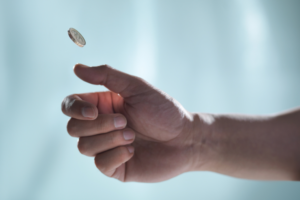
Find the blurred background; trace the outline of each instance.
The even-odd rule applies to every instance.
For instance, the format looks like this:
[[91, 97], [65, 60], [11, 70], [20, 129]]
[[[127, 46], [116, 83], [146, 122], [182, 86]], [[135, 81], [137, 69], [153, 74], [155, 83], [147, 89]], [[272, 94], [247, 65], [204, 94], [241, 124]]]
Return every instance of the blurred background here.
[[[243, 180], [208, 172], [189, 172], [164, 182], [152, 184], [142, 183], [123, 183], [106, 177], [100, 173], [94, 165], [93, 159], [81, 155], [77, 149], [77, 139], [70, 137], [66, 130], [67, 117], [61, 113], [60, 106], [64, 97], [70, 94], [105, 90], [105, 88], [88, 84], [78, 79], [71, 70], [74, 64], [81, 63], [93, 66], [103, 64], [108, 64], [119, 70], [142, 77], [158, 88], [169, 94], [180, 102], [188, 111], [196, 112], [260, 114], [272, 114], [296, 107], [300, 105], [300, 0], [294, 0], [108, 0], [53, 0], [49, 1], [29, 0], [0, 0], [0, 159], [0, 200], [104, 199], [142, 200], [165, 199], [195, 199], [250, 200], [257, 199], [272, 200], [287, 199], [291, 200], [300, 198], [300, 182], [270, 182]], [[71, 27], [76, 28], [86, 39], [87, 45], [81, 49], [68, 38], [67, 30]]]

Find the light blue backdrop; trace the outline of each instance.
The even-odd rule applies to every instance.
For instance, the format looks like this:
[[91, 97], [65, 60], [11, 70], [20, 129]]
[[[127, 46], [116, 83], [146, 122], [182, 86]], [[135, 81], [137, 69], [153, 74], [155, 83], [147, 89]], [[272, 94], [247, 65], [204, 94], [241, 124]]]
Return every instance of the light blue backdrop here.
[[[177, 99], [188, 110], [194, 112], [268, 114], [283, 111], [300, 105], [300, 22], [300, 1], [296, 0], [229, 0], [225, 1], [219, 0], [130, 0], [56, 0], [46, 1], [34, 0], [0, 0], [0, 187], [0, 200], [106, 199], [140, 200], [165, 199], [195, 199], [250, 200], [257, 199], [272, 200], [287, 199], [291, 200], [300, 198], [300, 184], [296, 182], [263, 182], [242, 180], [207, 172], [195, 172], [183, 174], [165, 182], [152, 184], [136, 183], [123, 183], [106, 177], [97, 170], [92, 159], [81, 155], [76, 148], [77, 140], [69, 136], [66, 131], [66, 124], [69, 119], [60, 112], [61, 101], [69, 94], [104, 90], [103, 87], [90, 85], [79, 80], [72, 72], [73, 65], [80, 62], [89, 65], [109, 64], [118, 69], [128, 73], [140, 76]], [[78, 29], [86, 39], [87, 45], [83, 48], [79, 48], [68, 38], [67, 31], [71, 26]]]

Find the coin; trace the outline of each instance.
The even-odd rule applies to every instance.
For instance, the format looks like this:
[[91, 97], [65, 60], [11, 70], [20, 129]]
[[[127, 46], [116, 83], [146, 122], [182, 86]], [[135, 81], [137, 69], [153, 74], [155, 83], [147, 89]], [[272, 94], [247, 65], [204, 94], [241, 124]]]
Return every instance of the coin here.
[[70, 28], [68, 31], [68, 34], [70, 38], [74, 43], [80, 47], [84, 47], [82, 46], [86, 45], [86, 42], [82, 35], [75, 29], [74, 28]]

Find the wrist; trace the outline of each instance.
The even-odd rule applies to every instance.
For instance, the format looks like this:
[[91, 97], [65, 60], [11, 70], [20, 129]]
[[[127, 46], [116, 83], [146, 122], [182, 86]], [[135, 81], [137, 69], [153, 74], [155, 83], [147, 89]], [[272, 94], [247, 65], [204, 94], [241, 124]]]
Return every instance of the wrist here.
[[192, 145], [193, 153], [192, 157], [193, 163], [190, 171], [210, 171], [215, 160], [217, 151], [216, 151], [215, 147], [218, 142], [214, 136], [215, 135], [214, 130], [215, 116], [211, 114], [201, 113], [193, 113], [192, 116], [192, 135], [193, 141]]

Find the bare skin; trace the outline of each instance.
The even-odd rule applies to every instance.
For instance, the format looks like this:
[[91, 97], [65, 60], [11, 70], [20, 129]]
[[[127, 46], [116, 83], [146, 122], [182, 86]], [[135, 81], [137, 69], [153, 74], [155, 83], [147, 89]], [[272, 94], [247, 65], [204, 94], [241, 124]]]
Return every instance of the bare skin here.
[[69, 134], [75, 137], [79, 137], [78, 148], [82, 154], [95, 157], [95, 163], [98, 169], [107, 176], [112, 177], [124, 182], [130, 181], [145, 182], [157, 182], [166, 180], [188, 171], [212, 171], [241, 178], [255, 179], [298, 180], [300, 167], [300, 110], [275, 116], [257, 117], [250, 116], [216, 115], [199, 113], [195, 114], [187, 112], [177, 101], [139, 78], [123, 73], [105, 65], [96, 67], [88, 67], [77, 63], [74, 68], [75, 75], [88, 83], [103, 85], [108, 88], [109, 92], [101, 92], [70, 95], [63, 100], [62, 107], [63, 113], [71, 117], [67, 127]]

